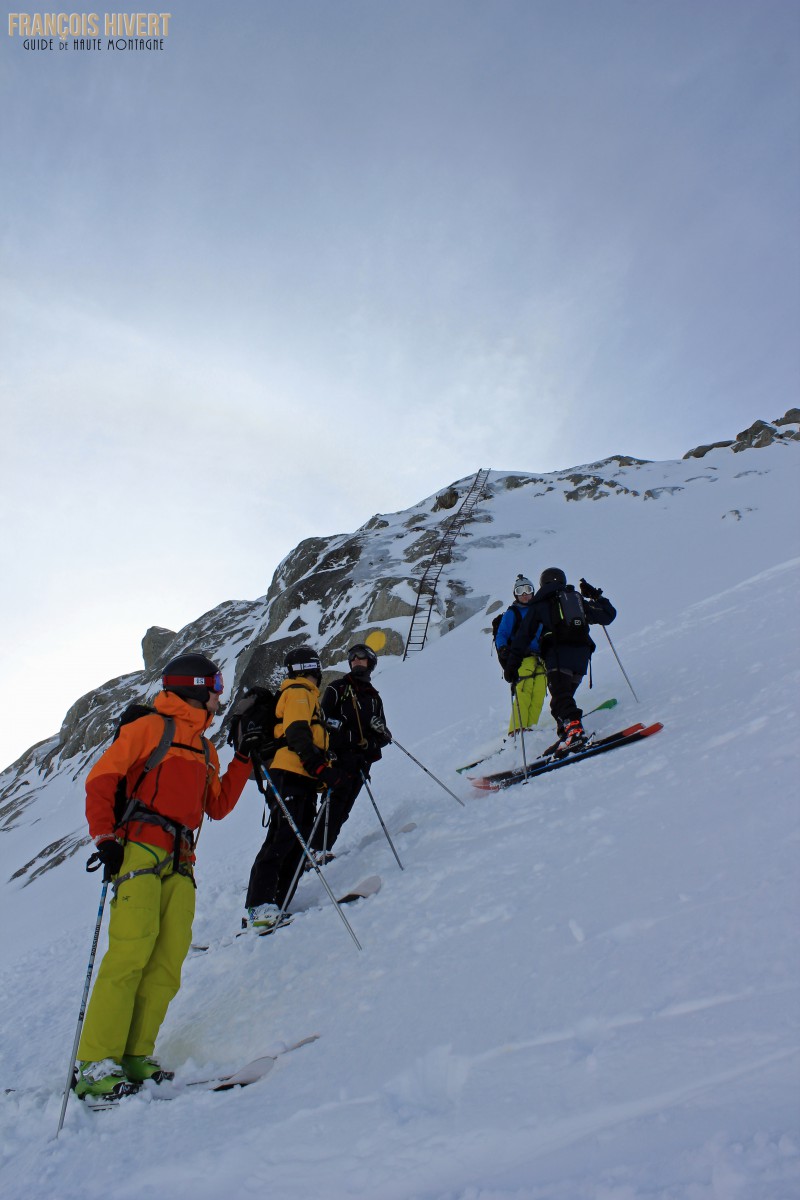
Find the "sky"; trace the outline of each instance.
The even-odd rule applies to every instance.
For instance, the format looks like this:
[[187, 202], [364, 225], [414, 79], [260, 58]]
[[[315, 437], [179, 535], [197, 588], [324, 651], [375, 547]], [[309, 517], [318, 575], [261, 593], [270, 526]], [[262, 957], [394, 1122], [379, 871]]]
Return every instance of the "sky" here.
[[620, 453], [661, 460], [778, 415], [798, 402], [800, 290], [800, 6], [791, 1], [574, 0], [304, 0], [214, 4], [177, 0], [162, 50], [58, 49], [30, 49], [2, 28], [0, 163], [0, 473], [3, 664], [11, 701], [0, 736], [0, 765], [57, 730], [70, 703], [105, 680], [142, 667], [140, 640], [151, 624], [177, 629], [226, 599], [254, 599], [266, 591], [276, 565], [301, 539], [355, 529], [375, 513], [400, 510], [481, 467], [547, 472]]

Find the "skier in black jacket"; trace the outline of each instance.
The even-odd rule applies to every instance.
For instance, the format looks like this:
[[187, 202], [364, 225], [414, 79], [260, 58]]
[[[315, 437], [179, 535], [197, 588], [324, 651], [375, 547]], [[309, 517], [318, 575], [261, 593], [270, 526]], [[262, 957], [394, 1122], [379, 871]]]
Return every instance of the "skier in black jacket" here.
[[586, 734], [582, 724], [582, 711], [575, 702], [575, 693], [588, 669], [591, 656], [596, 648], [587, 628], [592, 624], [608, 625], [616, 618], [616, 610], [599, 590], [581, 579], [579, 596], [560, 568], [547, 568], [540, 576], [539, 587], [509, 647], [504, 674], [507, 681], [514, 684], [527, 646], [539, 632], [540, 655], [546, 667], [551, 712], [557, 724], [560, 739], [555, 753], [565, 753], [579, 748], [586, 742]]
[[322, 697], [321, 706], [328, 732], [330, 749], [335, 756], [335, 764], [345, 778], [329, 791], [329, 813], [320, 819], [310, 846], [322, 861], [334, 856], [330, 853], [352, 808], [372, 765], [382, 757], [380, 750], [391, 742], [380, 695], [370, 681], [371, 673], [377, 663], [377, 656], [367, 645], [358, 643], [348, 650], [349, 673], [328, 685]]

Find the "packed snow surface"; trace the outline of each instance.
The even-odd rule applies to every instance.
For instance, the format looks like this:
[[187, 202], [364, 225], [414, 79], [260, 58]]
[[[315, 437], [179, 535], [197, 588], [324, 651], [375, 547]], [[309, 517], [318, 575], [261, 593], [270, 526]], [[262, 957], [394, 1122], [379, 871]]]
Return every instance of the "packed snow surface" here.
[[[777, 446], [736, 456], [720, 451], [695, 464], [649, 464], [641, 473], [701, 480], [646, 502], [626, 496], [576, 503], [545, 497], [537, 509], [524, 488], [501, 496], [457, 570], [474, 591], [506, 599], [514, 575], [557, 564], [602, 586], [621, 613], [609, 632], [640, 700], [636, 703], [601, 632], [585, 709], [613, 695], [620, 704], [586, 721], [601, 733], [638, 721], [665, 723], [658, 736], [498, 793], [480, 793], [456, 769], [504, 730], [509, 701], [480, 612], [403, 663], [385, 659], [375, 675], [392, 730], [403, 746], [465, 802], [463, 808], [395, 745], [371, 774], [374, 795], [405, 869], [400, 871], [366, 794], [360, 798], [325, 875], [338, 895], [372, 874], [382, 878], [381, 891], [344, 909], [364, 949], [358, 951], [316, 877], [303, 876], [292, 925], [268, 938], [235, 937], [249, 868], [263, 836], [261, 797], [251, 783], [230, 818], [204, 828], [199, 844], [197, 942], [211, 948], [190, 956], [158, 1044], [159, 1057], [184, 1081], [237, 1066], [314, 1033], [320, 1039], [280, 1058], [267, 1078], [239, 1092], [186, 1091], [167, 1104], [144, 1092], [108, 1112], [92, 1113], [71, 1097], [62, 1134], [54, 1140], [101, 886], [76, 857], [27, 886], [5, 886], [0, 1018], [4, 1088], [0, 1134], [0, 1194], [42, 1199], [257, 1196], [297, 1200], [792, 1200], [800, 1196], [800, 1009], [797, 779], [799, 550], [793, 512], [795, 447]], [[528, 738], [531, 757], [553, 733], [548, 725]], [[48, 843], [45, 811], [30, 845]], [[5, 880], [23, 859], [4, 849]]]

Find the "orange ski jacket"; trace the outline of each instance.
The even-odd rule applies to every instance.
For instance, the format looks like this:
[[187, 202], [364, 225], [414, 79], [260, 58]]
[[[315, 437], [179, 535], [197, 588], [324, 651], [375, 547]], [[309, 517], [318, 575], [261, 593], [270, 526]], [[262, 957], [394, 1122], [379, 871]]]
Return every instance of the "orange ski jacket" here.
[[[209, 760], [207, 769], [201, 736], [214, 717], [204, 709], [194, 708], [172, 692], [160, 692], [152, 703], [156, 711], [173, 719], [175, 723], [173, 742], [162, 761], [144, 776], [138, 788], [137, 798], [143, 806], [191, 831], [198, 829], [205, 814], [215, 819], [225, 817], [237, 803], [251, 772], [250, 760], [236, 754], [221, 779], [218, 754], [212, 743], [208, 742]], [[86, 780], [86, 815], [93, 840], [125, 834], [126, 838], [173, 850], [175, 839], [168, 829], [157, 824], [137, 822], [134, 817], [119, 830], [115, 830], [115, 793], [119, 780], [125, 777], [128, 796], [139, 780], [149, 756], [159, 743], [165, 727], [160, 716], [152, 714], [123, 725], [116, 740], [106, 749], [92, 768]]]

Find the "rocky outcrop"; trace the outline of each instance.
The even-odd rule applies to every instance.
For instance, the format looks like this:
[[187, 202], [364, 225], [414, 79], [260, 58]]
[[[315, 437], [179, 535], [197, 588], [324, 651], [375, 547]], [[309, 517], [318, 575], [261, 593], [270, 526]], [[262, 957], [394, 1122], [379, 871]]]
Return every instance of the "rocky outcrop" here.
[[760, 420], [755, 421], [750, 427], [738, 433], [735, 439], [719, 441], [697, 447], [683, 455], [684, 459], [703, 457], [715, 449], [730, 448], [735, 454], [751, 448], [762, 448], [777, 442], [792, 440], [800, 440], [800, 409], [794, 408], [787, 411], [785, 415], [771, 423]]
[[148, 629], [142, 640], [142, 651], [145, 670], [150, 671], [157, 670], [170, 660], [169, 648], [177, 636], [175, 632], [158, 626], [153, 626]]

